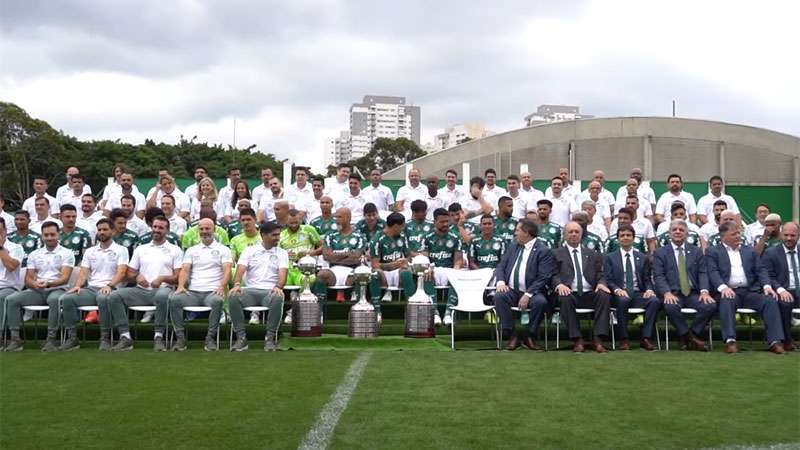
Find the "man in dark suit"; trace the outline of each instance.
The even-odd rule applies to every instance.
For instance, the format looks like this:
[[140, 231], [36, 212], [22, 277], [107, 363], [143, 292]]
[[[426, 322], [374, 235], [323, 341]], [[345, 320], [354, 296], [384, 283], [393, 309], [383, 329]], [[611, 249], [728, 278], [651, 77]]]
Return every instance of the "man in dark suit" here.
[[599, 353], [607, 352], [601, 340], [609, 335], [610, 293], [603, 273], [603, 257], [597, 252], [581, 244], [583, 229], [578, 222], [569, 222], [564, 228], [566, 245], [554, 251], [555, 269], [551, 282], [558, 296], [561, 318], [566, 320], [570, 338], [574, 341], [573, 352], [583, 352], [584, 344], [576, 312], [576, 308], [594, 308], [594, 335], [592, 343], [593, 349]]
[[495, 269], [496, 288], [495, 305], [504, 335], [510, 336], [506, 348], [513, 351], [520, 346], [520, 338], [512, 332], [514, 324], [511, 307], [516, 305], [522, 310], [530, 309], [529, 316], [528, 336], [523, 339], [524, 345], [531, 350], [539, 349], [534, 339], [547, 305], [546, 288], [553, 266], [553, 259], [551, 251], [544, 243], [537, 238], [537, 226], [531, 219], [521, 219], [515, 231], [515, 237]]
[[784, 350], [792, 351], [796, 348], [792, 338], [791, 330], [792, 308], [800, 308], [800, 252], [797, 246], [799, 226], [794, 222], [786, 222], [781, 229], [783, 244], [772, 247], [766, 250], [762, 257], [762, 261], [768, 272], [771, 286], [778, 295], [778, 305], [780, 310], [784, 336]]
[[653, 289], [651, 277], [651, 264], [646, 255], [633, 248], [634, 240], [636, 236], [635, 229], [630, 225], [621, 225], [617, 231], [617, 239], [620, 245], [619, 249], [606, 255], [604, 269], [608, 285], [612, 293], [611, 304], [616, 307], [617, 325], [617, 334], [621, 340], [620, 350], [630, 350], [630, 345], [628, 339], [628, 307], [645, 308], [644, 323], [640, 345], [642, 349], [653, 352], [656, 348], [652, 343], [652, 338], [659, 309], [661, 304], [656, 297]]
[[[717, 309], [716, 301], [709, 295], [709, 285], [706, 266], [702, 253], [698, 247], [687, 243], [688, 226], [685, 221], [677, 219], [670, 222], [669, 231], [670, 243], [659, 248], [654, 254], [653, 263], [653, 276], [656, 293], [661, 300], [666, 313], [670, 321], [676, 329], [683, 349], [691, 348], [705, 352], [705, 342], [699, 338]], [[681, 311], [683, 307], [695, 309], [696, 313], [694, 321], [690, 329]]]
[[707, 249], [706, 258], [710, 285], [717, 291], [715, 295], [718, 301], [722, 335], [726, 353], [738, 353], [738, 347], [736, 340], [736, 308], [749, 308], [757, 311], [764, 321], [770, 353], [784, 354], [783, 344], [784, 334], [776, 299], [778, 296], [771, 286], [768, 273], [752, 246], [741, 245], [741, 230], [738, 224], [727, 222], [721, 224], [719, 228], [721, 243]]

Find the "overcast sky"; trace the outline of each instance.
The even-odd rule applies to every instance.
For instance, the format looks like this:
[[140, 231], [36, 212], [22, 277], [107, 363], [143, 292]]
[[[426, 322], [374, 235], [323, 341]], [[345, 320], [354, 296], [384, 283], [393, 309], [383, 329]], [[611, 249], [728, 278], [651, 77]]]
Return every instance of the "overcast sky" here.
[[321, 162], [324, 139], [348, 127], [348, 107], [366, 94], [406, 96], [408, 102], [421, 107], [423, 144], [453, 123], [477, 121], [498, 132], [522, 127], [523, 117], [545, 103], [580, 105], [584, 113], [600, 116], [671, 115], [671, 99], [677, 99], [678, 116], [742, 123], [800, 135], [800, 64], [797, 29], [800, 1], [619, 1], [575, 2], [553, 1], [298, 1], [145, 1], [64, 1], [0, 0], [0, 100], [15, 102], [33, 116], [82, 139], [118, 139], [138, 144], [146, 138], [175, 143], [181, 134], [213, 143], [232, 144], [234, 117], [237, 123], [236, 143], [295, 160]]

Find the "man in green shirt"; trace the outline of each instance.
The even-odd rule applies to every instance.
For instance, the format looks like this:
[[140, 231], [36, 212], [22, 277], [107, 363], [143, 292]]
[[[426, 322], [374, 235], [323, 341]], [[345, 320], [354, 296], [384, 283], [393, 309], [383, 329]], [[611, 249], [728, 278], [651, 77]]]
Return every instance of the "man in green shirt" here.
[[572, 213], [572, 220], [580, 225], [583, 229], [581, 244], [582, 245], [601, 254], [604, 254], [604, 241], [598, 236], [587, 229], [589, 221], [588, 215], [583, 211]]
[[[617, 229], [624, 226], [629, 225], [633, 227], [633, 215], [635, 214], [635, 210], [623, 206], [618, 212], [617, 221]], [[605, 244], [605, 251], [607, 255], [621, 248], [620, 242], [618, 237], [619, 233], [615, 233], [609, 237]], [[645, 254], [648, 254], [648, 242], [640, 235], [635, 233], [631, 247]]]
[[538, 225], [538, 239], [542, 241], [549, 249], [554, 249], [560, 246], [562, 233], [562, 229], [560, 225], [550, 221], [550, 215], [552, 211], [552, 201], [545, 199], [540, 199], [537, 203], [537, 209], [535, 214], [528, 212], [529, 216], [532, 215], [534, 220]]
[[242, 233], [233, 237], [230, 242], [230, 247], [232, 251], [233, 260], [237, 262], [239, 257], [247, 247], [261, 243], [261, 237], [256, 222], [257, 218], [257, 214], [252, 208], [246, 208], [239, 211], [239, 217], [238, 221], [241, 225]]
[[405, 239], [407, 240], [409, 249], [412, 257], [422, 252], [422, 241], [425, 235], [432, 231], [434, 225], [425, 219], [427, 212], [427, 204], [422, 200], [413, 200], [411, 204], [412, 217], [405, 225], [404, 231]]
[[73, 252], [75, 259], [76, 267], [79, 266], [84, 254], [85, 250], [92, 245], [92, 240], [88, 231], [75, 227], [77, 216], [77, 210], [73, 204], [63, 204], [60, 209], [60, 215], [63, 226], [60, 232], [60, 245]]
[[[422, 243], [422, 253], [429, 258], [431, 263], [435, 265], [432, 276], [426, 275], [425, 289], [427, 294], [435, 299], [435, 291], [434, 286], [449, 286], [449, 291], [447, 302], [448, 307], [457, 303], [457, 296], [455, 291], [450, 285], [445, 271], [436, 269], [446, 268], [461, 269], [463, 265], [462, 242], [459, 236], [449, 232], [450, 220], [448, 212], [443, 207], [434, 211], [434, 230], [424, 236]], [[449, 326], [452, 321], [451, 311], [447, 308], [444, 319], [444, 324]], [[434, 309], [434, 320], [436, 325], [440, 325], [442, 321], [439, 316], [438, 311]]]
[[111, 211], [110, 218], [114, 226], [112, 239], [117, 244], [125, 247], [129, 254], [129, 258], [132, 257], [134, 250], [139, 244], [139, 238], [137, 234], [131, 230], [127, 229], [127, 220], [128, 214], [121, 209], [118, 208]]
[[[287, 227], [281, 231], [279, 243], [279, 247], [287, 251], [289, 256], [290, 264], [287, 281], [287, 285], [302, 285], [303, 276], [297, 268], [292, 266], [302, 257], [308, 255], [316, 257], [322, 253], [322, 243], [320, 235], [313, 226], [300, 223], [301, 215], [300, 211], [293, 209], [289, 209]], [[310, 277], [309, 281], [312, 285], [315, 277]]]
[[481, 217], [480, 228], [480, 235], [473, 239], [469, 247], [469, 269], [474, 270], [484, 268], [490, 268], [494, 269], [497, 265], [506, 249], [506, 240], [494, 235], [495, 227], [495, 219], [490, 215], [487, 214]]
[[[152, 227], [152, 222], [155, 217], [163, 216], [167, 217], [163, 210], [158, 207], [151, 207], [146, 209], [144, 220], [148, 227]], [[177, 246], [181, 246], [181, 238], [170, 229], [166, 237], [167, 242]], [[152, 242], [153, 238], [152, 230], [139, 237], [139, 245], [144, 245]], [[171, 198], [168, 193], [166, 198]]]
[[[324, 236], [333, 232], [336, 231], [336, 226], [332, 211], [333, 202], [330, 196], [324, 196], [319, 200], [321, 215], [310, 222], [310, 225], [315, 228], [319, 236]], [[293, 284], [290, 281], [289, 284]]]
[[357, 232], [363, 235], [367, 242], [367, 246], [372, 241], [374, 237], [382, 232], [386, 224], [384, 220], [380, 218], [376, 205], [372, 203], [367, 203], [364, 207], [364, 218], [357, 223], [355, 228]]
[[406, 241], [402, 235], [405, 219], [403, 215], [395, 212], [388, 215], [383, 232], [375, 236], [370, 245], [370, 251], [372, 268], [378, 273], [378, 277], [373, 277], [369, 284], [369, 291], [370, 297], [375, 307], [379, 309], [382, 296], [382, 287], [402, 287], [407, 298], [414, 294], [416, 287], [411, 273], [408, 268], [411, 256]]
[[[181, 247], [185, 250], [193, 246], [197, 245], [201, 242], [198, 225], [196, 224], [188, 229], [181, 239]], [[228, 246], [230, 242], [227, 232], [223, 227], [215, 224], [214, 240], [223, 245]], [[209, 218], [216, 224], [217, 215], [214, 209], [209, 207], [204, 207], [200, 209], [199, 217], [200, 219]]]
[[502, 196], [498, 201], [497, 216], [495, 220], [495, 226], [494, 235], [501, 238], [507, 244], [513, 240], [518, 220], [513, 217], [514, 203], [510, 197], [506, 196]]
[[12, 242], [21, 246], [25, 253], [25, 257], [22, 262], [22, 267], [25, 267], [27, 256], [35, 250], [42, 247], [41, 235], [29, 229], [30, 219], [29, 211], [20, 210], [15, 213], [14, 222], [17, 230], [7, 235], [7, 239]]
[[354, 268], [360, 264], [367, 248], [367, 242], [363, 235], [354, 230], [350, 222], [351, 218], [351, 213], [349, 209], [341, 208], [335, 212], [334, 217], [338, 230], [325, 236], [323, 242], [322, 255], [325, 261], [329, 263], [330, 267], [321, 269], [317, 274], [313, 291], [321, 300], [325, 300], [327, 296], [327, 289], [331, 286], [352, 286], [353, 282], [351, 275]]
[[448, 211], [451, 223], [449, 231], [461, 237], [464, 247], [468, 246], [478, 233], [478, 230], [474, 223], [467, 221], [466, 214], [459, 202], [454, 202], [448, 207]]

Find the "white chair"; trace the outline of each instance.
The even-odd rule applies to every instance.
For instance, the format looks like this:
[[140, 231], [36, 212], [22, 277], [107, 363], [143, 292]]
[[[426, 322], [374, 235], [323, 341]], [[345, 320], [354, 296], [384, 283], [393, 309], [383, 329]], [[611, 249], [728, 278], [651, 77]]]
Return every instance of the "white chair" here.
[[[212, 310], [212, 308], [207, 306], [186, 306], [182, 308], [183, 313], [189, 312], [200, 313], [210, 313]], [[170, 333], [169, 326], [167, 328], [167, 339], [168, 347], [170, 347], [172, 343], [172, 339], [175, 333], [174, 328]], [[219, 329], [219, 325], [217, 328], [216, 338], [217, 348], [219, 348], [220, 333]], [[185, 334], [188, 336], [188, 333]]]
[[143, 315], [148, 312], [153, 312], [157, 310], [156, 306], [152, 305], [144, 305], [140, 306], [131, 306], [127, 309], [134, 312], [134, 340], [138, 340], [138, 327], [137, 312]]
[[[483, 302], [483, 295], [486, 285], [494, 274], [492, 269], [485, 268], [471, 271], [465, 271], [453, 269], [444, 269], [447, 273], [448, 280], [457, 293], [458, 299], [458, 304], [447, 306], [452, 313], [451, 330], [451, 350], [455, 351], [455, 332], [456, 312], [479, 313], [484, 313], [495, 309], [493, 305], [485, 305]], [[495, 321], [496, 348], [500, 350], [500, 343], [499, 324]]]
[[[668, 316], [665, 315], [665, 343], [666, 351], [669, 351], [669, 325]], [[708, 326], [708, 330], [709, 350], [713, 349], [712, 331], [713, 325], [713, 318], [709, 320]], [[681, 314], [696, 314], [698, 310], [691, 308], [681, 308]]]
[[[543, 315], [544, 331], [545, 347], [545, 351], [549, 351], [548, 332], [548, 323], [547, 306]], [[511, 307], [511, 310], [516, 312], [523, 313], [530, 313], [530, 308], [524, 310], [517, 307]]]
[[[403, 296], [404, 292], [402, 287], [398, 286], [389, 286], [384, 289], [389, 293], [389, 298], [388, 302], [392, 301], [395, 295], [397, 295], [398, 300], [401, 301], [403, 300]], [[384, 300], [382, 299], [382, 301], [386, 301]]]
[[[260, 318], [260, 323], [265, 324], [264, 315], [265, 312], [269, 311], [269, 307], [259, 306], [250, 306], [248, 307], [244, 307], [243, 310], [253, 313], [258, 313]], [[232, 349], [234, 333], [233, 327], [232, 323], [230, 327], [229, 346], [229, 350]], [[282, 315], [283, 311], [281, 311], [281, 317], [278, 322], [279, 323], [283, 320]], [[276, 345], [278, 342], [278, 333], [276, 333]]]
[[[616, 348], [615, 329], [614, 324], [616, 317], [617, 308], [612, 307], [611, 309], [610, 320], [612, 344], [612, 349], [615, 350]], [[644, 315], [646, 309], [642, 308], [628, 308], [628, 312], [629, 316], [633, 316]], [[657, 348], [661, 350], [660, 334], [657, 325], [657, 319], [654, 325], [654, 329], [656, 336], [657, 344]]]
[[[27, 306], [23, 306], [23, 311], [30, 311], [34, 313], [35, 320], [34, 325], [35, 341], [38, 345], [38, 323], [41, 318], [41, 312], [50, 310], [48, 305], [29, 305]], [[24, 333], [25, 326], [23, 326], [22, 328]]]
[[[585, 315], [591, 315], [589, 320], [593, 323], [593, 315], [595, 311], [593, 308], [576, 308], [576, 316]], [[556, 349], [560, 348], [560, 332], [561, 316], [559, 311], [557, 316], [556, 329]], [[580, 319], [578, 316], [579, 323], [580, 325]], [[613, 325], [612, 327], [612, 334], [613, 332]]]
[[754, 318], [751, 316], [755, 316], [758, 312], [756, 310], [749, 308], [737, 308], [736, 313], [744, 316], [748, 318], [747, 322], [748, 324], [749, 340], [749, 344], [752, 345], [752, 325]]

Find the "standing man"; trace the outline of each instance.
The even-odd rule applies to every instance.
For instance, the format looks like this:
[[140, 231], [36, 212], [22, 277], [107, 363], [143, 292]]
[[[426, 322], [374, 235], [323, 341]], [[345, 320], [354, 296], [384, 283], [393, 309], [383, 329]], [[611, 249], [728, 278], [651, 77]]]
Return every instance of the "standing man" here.
[[[680, 219], [674, 219], [669, 228], [670, 242], [655, 252], [653, 263], [653, 276], [656, 293], [659, 297], [669, 320], [678, 332], [682, 349], [694, 349], [705, 352], [705, 342], [699, 339], [717, 309], [716, 301], [709, 295], [709, 283], [706, 264], [700, 248], [687, 242], [688, 230], [687, 223]], [[680, 308], [691, 308], [697, 311], [690, 329]]]
[[550, 217], [551, 221], [563, 227], [570, 220], [572, 212], [577, 212], [579, 209], [571, 196], [563, 191], [563, 179], [560, 177], [555, 177], [551, 179], [551, 184], [549, 191], [545, 198], [551, 202], [552, 207]]
[[[58, 224], [60, 229], [62, 225], [61, 222], [50, 214], [51, 210], [48, 197], [42, 197], [35, 199], [35, 214], [32, 218], [30, 225], [30, 229], [42, 235], [41, 227], [46, 222], [52, 222]], [[60, 215], [56, 212], [56, 216]]]
[[439, 194], [445, 198], [448, 207], [454, 203], [463, 203], [468, 194], [463, 187], [456, 184], [458, 175], [456, 171], [452, 169], [447, 169], [445, 178], [446, 184]]
[[521, 183], [521, 191], [523, 195], [527, 196], [527, 199], [529, 207], [530, 208], [537, 203], [540, 199], [544, 198], [544, 193], [541, 191], [533, 187], [533, 178], [531, 172], [523, 172], [519, 175]]
[[[236, 184], [241, 178], [241, 172], [239, 168], [235, 167], [228, 168], [228, 185], [219, 190], [218, 195], [217, 203], [214, 208], [219, 211], [225, 211], [226, 207], [231, 204], [231, 200], [233, 195]], [[262, 169], [262, 181], [265, 177], [265, 171], [269, 170], [267, 180], [272, 177], [272, 173], [270, 169]], [[258, 187], [253, 190], [253, 200], [260, 204], [260, 199], [256, 197]], [[264, 183], [266, 187], [266, 180]]]
[[295, 168], [295, 178], [296, 182], [290, 185], [286, 190], [285, 196], [289, 202], [290, 208], [294, 208], [305, 212], [306, 205], [313, 199], [314, 195], [312, 186], [308, 181], [309, 175], [308, 168], [299, 166]]
[[[274, 178], [273, 171], [269, 168], [262, 168], [260, 174], [261, 184], [252, 189], [251, 196], [255, 206], [259, 204], [262, 198], [266, 195], [270, 195], [270, 187], [269, 183], [272, 178]], [[233, 194], [233, 189], [240, 179], [237, 177], [235, 181], [231, 180], [229, 185], [231, 188], [231, 199]], [[230, 199], [225, 204], [226, 206], [231, 204]]]
[[558, 296], [561, 317], [566, 320], [570, 339], [574, 341], [573, 352], [584, 352], [584, 344], [576, 311], [577, 308], [594, 308], [593, 318], [594, 328], [593, 348], [598, 353], [607, 353], [601, 341], [609, 335], [610, 294], [603, 268], [603, 257], [597, 252], [582, 245], [583, 229], [578, 222], [568, 222], [564, 229], [566, 245], [554, 250], [555, 269], [551, 281]]
[[[95, 305], [99, 306], [100, 328], [101, 333], [99, 351], [110, 351], [111, 347], [110, 336], [111, 318], [108, 300], [109, 295], [125, 280], [129, 259], [128, 250], [112, 241], [113, 225], [109, 219], [104, 218], [99, 220], [96, 226], [97, 245], [89, 248], [80, 264], [80, 271], [76, 280], [74, 287], [61, 296], [61, 306], [63, 311], [64, 327], [67, 333], [67, 339], [58, 350], [65, 351], [77, 350], [81, 347], [77, 336], [76, 327], [79, 320], [79, 312], [78, 307], [83, 306]], [[88, 281], [88, 286], [84, 286]]]
[[370, 185], [364, 188], [363, 192], [369, 201], [374, 204], [379, 211], [388, 211], [390, 207], [395, 204], [394, 198], [391, 189], [381, 183], [382, 177], [380, 170], [376, 169], [372, 169], [370, 173]]
[[[261, 244], [247, 247], [241, 255], [238, 261], [234, 286], [230, 291], [230, 311], [233, 328], [237, 338], [231, 350], [239, 352], [248, 350], [244, 320], [243, 307], [262, 306], [269, 308], [268, 313], [264, 350], [273, 351], [277, 349], [277, 339], [283, 307], [284, 299], [283, 289], [286, 284], [289, 265], [289, 257], [286, 251], [278, 247], [281, 230], [277, 224], [268, 222], [260, 225]], [[246, 287], [242, 287], [243, 281]]]
[[547, 285], [553, 271], [553, 254], [537, 237], [537, 226], [532, 220], [522, 219], [515, 230], [515, 239], [510, 245], [495, 269], [496, 288], [495, 305], [504, 337], [508, 336], [507, 350], [516, 350], [520, 345], [521, 339], [513, 332], [514, 323], [511, 307], [517, 307], [521, 310], [529, 310], [529, 318], [528, 335], [522, 341], [529, 350], [538, 350], [539, 348], [534, 339], [547, 306]]
[[193, 175], [195, 182], [185, 188], [184, 193], [189, 199], [197, 198], [197, 194], [201, 180], [202, 180], [208, 176], [207, 168], [199, 165], [195, 167]]
[[704, 240], [708, 241], [713, 236], [718, 234], [718, 228], [721, 221], [721, 215], [727, 208], [727, 203], [722, 200], [717, 200], [713, 206], [713, 216], [700, 227], [700, 233]]
[[4, 195], [0, 192], [0, 218], [4, 219], [6, 223], [6, 229], [9, 234], [14, 232], [16, 229], [14, 222], [14, 216], [8, 213], [4, 210], [5, 204], [5, 199]]
[[518, 220], [525, 218], [529, 207], [529, 202], [533, 201], [534, 202], [538, 201], [541, 197], [536, 197], [532, 194], [527, 194], [520, 190], [520, 179], [517, 175], [511, 174], [507, 178], [508, 197], [513, 201], [513, 217]]
[[[561, 186], [561, 190], [562, 194], [568, 198], [572, 199], [574, 201], [575, 197], [580, 193], [577, 188], [575, 188], [569, 175], [569, 168], [560, 168], [558, 177], [562, 180]], [[551, 184], [546, 190], [544, 194], [545, 198], [551, 198], [554, 194], [552, 186], [552, 179]]]
[[[20, 268], [25, 257], [25, 252], [21, 246], [7, 239], [6, 229], [6, 222], [4, 218], [0, 218], [0, 332], [4, 338], [7, 321], [5, 316], [6, 312], [6, 299], [11, 295], [18, 292], [20, 285]], [[0, 347], [0, 351], [4, 351], [4, 347]]]
[[340, 163], [337, 168], [337, 173], [335, 178], [326, 188], [325, 195], [330, 196], [334, 204], [335, 204], [343, 197], [347, 195], [349, 191], [349, 187], [348, 180], [351, 172], [350, 167], [347, 163]]
[[694, 197], [691, 193], [682, 190], [683, 184], [681, 176], [677, 174], [670, 174], [667, 179], [667, 183], [668, 191], [660, 196], [656, 206], [655, 217], [656, 215], [656, 223], [667, 222], [671, 220], [672, 205], [676, 202], [680, 202], [685, 206], [689, 222], [695, 224], [696, 220], [697, 209]]
[[634, 229], [630, 224], [619, 226], [616, 235], [620, 248], [606, 255], [604, 266], [609, 288], [612, 292], [611, 303], [617, 310], [617, 334], [621, 340], [620, 350], [630, 350], [630, 344], [628, 338], [628, 323], [629, 319], [628, 308], [644, 308], [644, 325], [640, 342], [640, 347], [647, 351], [653, 351], [657, 349], [652, 343], [652, 339], [658, 314], [661, 304], [655, 295], [651, 277], [652, 273], [650, 260], [647, 255], [633, 248], [634, 239], [636, 234]]
[[[65, 179], [66, 183], [58, 188], [56, 192], [55, 198], [60, 200], [62, 193], [69, 191], [72, 187], [70, 182], [73, 177], [79, 175], [79, 169], [76, 167], [67, 167], [65, 175]], [[81, 195], [86, 194], [91, 194], [92, 192], [90, 185], [85, 184], [85, 180], [81, 180], [83, 181]], [[76, 209], [78, 206], [76, 204]]]
[[[84, 177], [81, 175], [76, 175], [68, 178], [68, 183], [69, 189], [61, 191], [59, 187], [59, 192], [56, 197], [58, 200], [59, 205], [69, 204], [73, 205], [77, 209], [81, 209], [82, 199], [83, 195], [87, 194], [85, 187], [86, 187]], [[91, 191], [87, 193], [91, 196]]]
[[485, 171], [484, 175], [485, 185], [482, 191], [483, 198], [490, 204], [493, 210], [497, 208], [497, 202], [499, 198], [507, 194], [506, 190], [501, 187], [496, 185], [496, 181], [497, 175], [495, 169], [490, 168]]
[[10, 343], [5, 351], [12, 352], [22, 350], [22, 342], [19, 335], [20, 324], [19, 319], [23, 306], [47, 304], [49, 306], [47, 339], [41, 351], [49, 352], [59, 350], [58, 333], [60, 314], [60, 298], [65, 292], [75, 263], [73, 253], [59, 245], [59, 225], [53, 222], [46, 222], [42, 227], [43, 247], [31, 253], [27, 260], [27, 268], [24, 285], [27, 289], [12, 294], [7, 297], [5, 313], [11, 339]]
[[76, 226], [87, 231], [94, 242], [96, 230], [96, 224], [100, 219], [105, 217], [101, 212], [96, 210], [96, 205], [95, 200], [92, 194], [84, 194], [81, 198], [80, 212], [76, 220]]
[[123, 208], [121, 199], [125, 196], [131, 196], [133, 199], [133, 203], [135, 210], [131, 212], [140, 218], [144, 216], [144, 211], [146, 203], [145, 197], [140, 193], [134, 184], [133, 175], [129, 173], [122, 173], [119, 179], [119, 187], [115, 189], [111, 190], [105, 203], [101, 205], [102, 209], [105, 214], [110, 214], [111, 210], [118, 208]]
[[413, 201], [418, 200], [424, 200], [427, 195], [427, 188], [420, 183], [421, 177], [420, 171], [417, 169], [410, 169], [408, 176], [409, 183], [401, 187], [398, 191], [395, 207], [395, 211], [400, 212], [407, 216], [409, 208]]
[[440, 192], [438, 186], [439, 181], [437, 176], [429, 176], [426, 181], [427, 192], [425, 197], [423, 200], [426, 202], [427, 208], [426, 220], [433, 221], [433, 212], [437, 209], [441, 208], [446, 209], [447, 207], [447, 200]]
[[780, 312], [777, 302], [778, 294], [771, 288], [769, 273], [751, 246], [741, 245], [741, 231], [736, 223], [729, 222], [720, 224], [721, 245], [709, 247], [706, 252], [706, 258], [709, 282], [717, 292], [715, 296], [718, 303], [722, 336], [726, 353], [738, 353], [738, 347], [736, 340], [736, 313], [738, 308], [752, 308], [761, 316], [766, 328], [766, 336], [770, 352], [777, 354], [784, 354], [783, 342], [784, 336]]
[[258, 205], [260, 217], [259, 222], [271, 221], [275, 221], [276, 217], [274, 211], [274, 206], [276, 202], [284, 199], [284, 193], [280, 181], [277, 177], [273, 177], [268, 181], [269, 191], [264, 193], [258, 201]]
[[529, 211], [528, 216], [533, 216], [538, 228], [537, 235], [539, 240], [549, 248], [554, 249], [560, 246], [562, 237], [562, 227], [558, 224], [550, 221], [550, 219], [553, 203], [547, 199], [542, 199], [537, 202], [537, 209], [534, 211]]
[[[352, 286], [353, 282], [351, 274], [360, 263], [368, 247], [368, 243], [362, 235], [352, 228], [350, 214], [350, 210], [343, 208], [339, 208], [334, 215], [339, 230], [327, 235], [323, 240], [322, 256], [329, 266], [320, 270], [317, 274], [313, 290], [322, 303], [327, 297], [327, 289], [332, 286]], [[344, 301], [344, 297], [342, 297], [336, 301]], [[376, 311], [380, 320], [380, 310]]]
[[759, 237], [763, 235], [765, 226], [766, 217], [772, 212], [767, 204], [761, 203], [756, 206], [755, 211], [756, 221], [748, 225], [745, 230], [745, 234], [746, 242], [750, 245], [755, 245], [757, 242]]
[[359, 176], [355, 174], [351, 174], [349, 177], [349, 190], [347, 196], [342, 196], [336, 206], [337, 210], [343, 208], [349, 209], [351, 214], [351, 219], [354, 225], [363, 218], [364, 205], [370, 200], [361, 192], [361, 180]]
[[[633, 168], [630, 173], [629, 178], [636, 180], [636, 194], [640, 199], [641, 208], [646, 208], [650, 211], [645, 214], [637, 214], [641, 217], [647, 217], [653, 214], [656, 204], [656, 197], [654, 191], [648, 186], [643, 186], [643, 172], [641, 168]], [[628, 196], [630, 191], [626, 182], [626, 186], [621, 186], [618, 190], [616, 196], [617, 205], [626, 203], [625, 202], [624, 198]]]
[[727, 209], [739, 214], [739, 208], [734, 198], [730, 195], [724, 194], [723, 189], [724, 185], [723, 180], [720, 176], [714, 175], [709, 180], [709, 193], [701, 197], [697, 203], [697, 212], [700, 223], [704, 224], [708, 222], [712, 213], [714, 204], [718, 201], [724, 201]]
[[309, 225], [312, 221], [321, 216], [322, 213], [320, 204], [321, 200], [324, 195], [324, 179], [321, 177], [315, 177], [312, 181], [312, 189], [313, 195], [304, 206], [303, 209], [305, 212], [305, 220]]
[[784, 350], [789, 351], [795, 350], [795, 345], [792, 336], [792, 310], [800, 307], [800, 267], [799, 250], [797, 246], [799, 228], [797, 222], [788, 222], [783, 225], [781, 232], [783, 239], [783, 245], [772, 247], [766, 250], [762, 258], [770, 279], [769, 285], [773, 287], [778, 295], [778, 304], [781, 316], [782, 328], [784, 335]]
[[513, 200], [504, 194], [497, 202], [497, 214], [495, 220], [495, 235], [503, 239], [507, 246], [511, 243], [515, 236], [518, 220], [513, 217], [514, 205]]
[[42, 198], [46, 198], [49, 209], [46, 215], [52, 215], [57, 218], [59, 211], [59, 204], [57, 199], [47, 193], [48, 185], [47, 179], [41, 176], [33, 176], [33, 186], [34, 194], [23, 202], [22, 209], [27, 211], [31, 217], [35, 217], [37, 213], [35, 205], [36, 200]]
[[132, 306], [155, 305], [154, 342], [153, 351], [167, 351], [164, 339], [168, 309], [168, 298], [173, 291], [181, 271], [183, 253], [179, 247], [166, 241], [166, 236], [169, 231], [169, 222], [164, 216], [154, 218], [152, 225], [153, 240], [148, 244], [141, 245], [135, 249], [128, 268], [128, 278], [134, 278], [137, 286], [116, 290], [109, 297], [109, 304], [113, 325], [117, 327], [121, 340], [111, 349], [115, 351], [124, 351], [132, 349], [133, 342], [129, 332], [128, 319], [126, 308]]
[[595, 201], [598, 205], [597, 208], [601, 213], [606, 214], [607, 212], [610, 222], [610, 218], [613, 214], [615, 205], [615, 196], [604, 187], [605, 179], [605, 173], [601, 170], [595, 170], [593, 173], [593, 177], [587, 188], [579, 194], [576, 201], [578, 203], [588, 199]]
[[90, 235], [86, 230], [76, 227], [77, 213], [75, 207], [71, 204], [65, 204], [60, 208], [63, 227], [60, 232], [60, 245], [65, 248], [73, 252], [76, 266], [80, 266], [85, 250], [92, 246], [92, 239]]
[[198, 224], [201, 243], [189, 248], [184, 255], [176, 290], [169, 298], [169, 308], [176, 339], [172, 347], [172, 351], [186, 351], [187, 347], [184, 325], [183, 308], [189, 306], [206, 306], [211, 308], [208, 321], [208, 329], [204, 345], [204, 351], [217, 351], [218, 347], [215, 338], [219, 325], [225, 294], [231, 275], [232, 258], [230, 249], [214, 240], [215, 224], [212, 219], [201, 219]]

